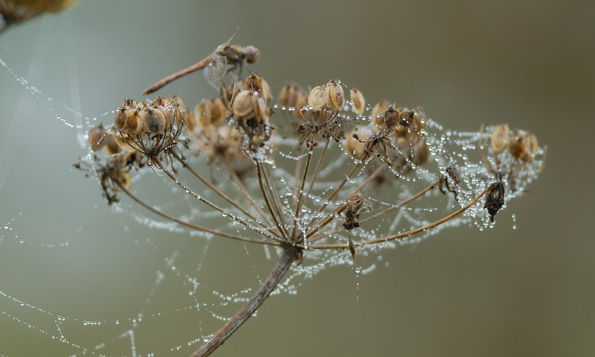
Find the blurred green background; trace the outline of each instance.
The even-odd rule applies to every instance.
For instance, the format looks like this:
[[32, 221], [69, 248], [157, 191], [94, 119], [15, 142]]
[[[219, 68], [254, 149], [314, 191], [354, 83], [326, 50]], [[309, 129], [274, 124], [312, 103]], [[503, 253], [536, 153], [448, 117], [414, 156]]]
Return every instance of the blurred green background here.
[[[37, 19], [6, 31], [0, 37], [0, 59], [42, 93], [30, 93], [7, 69], [0, 66], [0, 224], [0, 280], [0, 354], [10, 356], [83, 354], [78, 345], [97, 354], [132, 355], [129, 330], [133, 330], [137, 355], [187, 355], [199, 345], [186, 346], [186, 342], [215, 331], [221, 323], [211, 313], [231, 317], [238, 303], [226, 309], [213, 295], [213, 290], [229, 295], [257, 286], [273, 263], [264, 259], [263, 251], [232, 242], [205, 242], [187, 235], [148, 228], [132, 218], [149, 214], [124, 198], [121, 212], [112, 211], [101, 197], [97, 182], [70, 167], [80, 154], [76, 134], [86, 130], [65, 126], [57, 116], [72, 124], [78, 119], [61, 104], [109, 124], [112, 110], [126, 97], [140, 98], [140, 91], [157, 79], [196, 62], [228, 38], [239, 27], [233, 43], [258, 46], [263, 56], [253, 69], [267, 79], [276, 94], [286, 79], [313, 86], [335, 77], [362, 90], [371, 103], [386, 97], [407, 106], [423, 105], [428, 115], [449, 129], [475, 131], [483, 124], [503, 123], [533, 131], [548, 148], [546, 170], [523, 198], [512, 201], [498, 217], [496, 228], [482, 232], [469, 228], [452, 228], [416, 247], [384, 251], [382, 263], [370, 274], [357, 276], [349, 267], [331, 268], [302, 283], [296, 295], [275, 296], [216, 353], [221, 356], [394, 356], [593, 356], [595, 352], [595, 236], [590, 224], [594, 211], [595, 54], [595, 2], [569, 1], [504, 1], [500, 2], [436, 1], [145, 1], [82, 1], [70, 11]], [[180, 95], [189, 107], [216, 93], [197, 73], [167, 86], [160, 95]], [[155, 202], [161, 198], [169, 210], [177, 203], [167, 201], [169, 186], [156, 176], [138, 189], [154, 190]], [[194, 310], [186, 275], [198, 278], [197, 300], [215, 301], [214, 307]], [[86, 321], [104, 321], [100, 326], [86, 326]], [[131, 329], [139, 313], [146, 318]]]

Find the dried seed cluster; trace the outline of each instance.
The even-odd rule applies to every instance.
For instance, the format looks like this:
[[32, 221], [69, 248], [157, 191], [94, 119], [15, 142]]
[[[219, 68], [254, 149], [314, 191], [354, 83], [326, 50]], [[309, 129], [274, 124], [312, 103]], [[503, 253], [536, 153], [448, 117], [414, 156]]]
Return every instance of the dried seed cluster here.
[[145, 102], [138, 103], [131, 99], [126, 99], [123, 104], [116, 110], [113, 128], [116, 133], [115, 138], [124, 151], [137, 152], [146, 155], [150, 162], [175, 146], [176, 139], [181, 133], [182, 128], [186, 122], [193, 122], [192, 114], [186, 110], [184, 103], [180, 98], [174, 95], [171, 99], [160, 97], [149, 103]]

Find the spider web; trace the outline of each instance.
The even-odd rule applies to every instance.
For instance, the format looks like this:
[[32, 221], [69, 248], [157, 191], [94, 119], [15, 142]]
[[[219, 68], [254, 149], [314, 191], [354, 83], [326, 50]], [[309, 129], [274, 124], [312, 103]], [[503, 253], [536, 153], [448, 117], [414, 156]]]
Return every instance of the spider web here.
[[[117, 103], [107, 99], [95, 105], [95, 95], [85, 92], [76, 47], [66, 15], [64, 23], [56, 24], [54, 19], [45, 19], [37, 24], [36, 40], [31, 48], [15, 48], [0, 57], [2, 87], [15, 90], [2, 101], [15, 104], [7, 115], [0, 151], [0, 181], [3, 227], [0, 235], [2, 283], [0, 290], [0, 325], [12, 335], [24, 336], [0, 347], [0, 353], [8, 355], [32, 354], [44, 351], [51, 354], [128, 355], [132, 356], [189, 353], [206, 340], [249, 298], [266, 276], [280, 252], [278, 248], [223, 241], [204, 233], [194, 232], [167, 221], [158, 219], [125, 198], [110, 209], [101, 198], [94, 179], [83, 180], [79, 172], [67, 169], [79, 154], [83, 160], [91, 160], [85, 137], [88, 128], [102, 121], [109, 126]], [[371, 202], [378, 209], [392, 207], [434, 181], [441, 168], [452, 165], [466, 168], [459, 201], [434, 191], [425, 202], [404, 208], [372, 229], [353, 231], [355, 239], [370, 239], [387, 232], [391, 234], [426, 225], [449, 209], [455, 209], [471, 201], [486, 181], [471, 179], [484, 169], [470, 153], [487, 134], [449, 131], [429, 120], [428, 139], [433, 155], [428, 167], [421, 167], [411, 176], [394, 173], [403, 182], [396, 197], [379, 194]], [[473, 225], [483, 229], [491, 225], [484, 210], [477, 205], [457, 220], [408, 240], [386, 243], [359, 250], [357, 268], [347, 250], [309, 251], [301, 265], [295, 266], [273, 295], [283, 293], [296, 294], [303, 281], [330, 267], [349, 266], [358, 274], [369, 273], [384, 263], [379, 251], [405, 244], [414, 245], [450, 226]], [[145, 194], [150, 204], [188, 221], [206, 222], [244, 235], [237, 224], [218, 213], [207, 211], [162, 175], [146, 167], [133, 175], [134, 190]], [[312, 207], [320, 206], [341, 177], [337, 171], [356, 162], [343, 153], [337, 160], [328, 160], [319, 174], [320, 179], [307, 199], [312, 203], [303, 209], [305, 223], [317, 214]], [[295, 149], [295, 141], [280, 140], [273, 176], [289, 188], [280, 190], [286, 213], [293, 215], [290, 203], [294, 163], [305, 154]], [[239, 190], [216, 166], [213, 174], [228, 190]], [[191, 160], [206, 175], [210, 174], [206, 158], [197, 156]], [[347, 182], [355, 187], [365, 180], [365, 169]], [[213, 192], [203, 191], [201, 195], [217, 203], [219, 199]], [[333, 241], [348, 242], [345, 233], [333, 237]], [[532, 180], [527, 177], [511, 199]], [[536, 160], [534, 173], [542, 163]], [[30, 58], [21, 63], [14, 58]]]

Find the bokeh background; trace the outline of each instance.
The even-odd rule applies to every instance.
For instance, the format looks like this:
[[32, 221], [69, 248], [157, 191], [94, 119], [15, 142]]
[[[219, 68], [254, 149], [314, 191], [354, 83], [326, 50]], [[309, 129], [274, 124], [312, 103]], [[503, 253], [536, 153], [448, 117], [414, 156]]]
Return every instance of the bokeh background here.
[[[296, 295], [273, 296], [215, 355], [304, 356], [591, 356], [595, 354], [595, 238], [593, 231], [595, 99], [595, 2], [549, 0], [484, 2], [452, 1], [147, 1], [82, 1], [68, 12], [36, 19], [0, 35], [0, 56], [10, 70], [0, 66], [0, 226], [0, 279], [0, 354], [10, 356], [82, 354], [73, 344], [111, 355], [133, 355], [128, 332], [140, 312], [154, 317], [134, 328], [137, 355], [187, 355], [198, 345], [174, 347], [216, 330], [222, 321], [207, 322], [211, 313], [183, 310], [191, 304], [183, 276], [204, 261], [198, 277], [206, 300], [215, 290], [230, 295], [248, 287], [254, 288], [274, 262], [264, 260], [262, 252], [231, 242], [210, 242], [207, 248], [195, 238], [148, 228], [134, 221], [128, 212], [115, 212], [102, 200], [96, 181], [71, 168], [80, 153], [76, 135], [87, 129], [72, 128], [61, 122], [77, 123], [77, 114], [69, 112], [62, 104], [89, 118], [110, 122], [108, 112], [161, 77], [198, 61], [239, 29], [233, 42], [258, 46], [263, 56], [253, 69], [267, 79], [276, 93], [286, 79], [313, 86], [335, 77], [361, 89], [372, 103], [385, 97], [407, 106], [423, 105], [429, 116], [452, 130], [477, 130], [481, 125], [503, 123], [533, 131], [548, 148], [546, 169], [527, 195], [514, 201], [498, 216], [495, 229], [481, 232], [470, 228], [452, 228], [412, 249], [404, 248], [383, 252], [383, 263], [370, 274], [357, 276], [350, 267], [328, 269], [301, 284]], [[160, 95], [180, 95], [189, 106], [215, 94], [198, 73], [165, 88]], [[169, 188], [157, 179], [144, 190], [154, 190], [155, 197], [167, 197]], [[39, 92], [27, 90], [10, 71], [26, 78]], [[168, 264], [167, 259], [178, 260], [180, 276]], [[123, 210], [146, 211], [124, 201]], [[100, 326], [86, 326], [85, 321], [107, 321]], [[222, 310], [222, 316], [232, 316], [232, 310]]]

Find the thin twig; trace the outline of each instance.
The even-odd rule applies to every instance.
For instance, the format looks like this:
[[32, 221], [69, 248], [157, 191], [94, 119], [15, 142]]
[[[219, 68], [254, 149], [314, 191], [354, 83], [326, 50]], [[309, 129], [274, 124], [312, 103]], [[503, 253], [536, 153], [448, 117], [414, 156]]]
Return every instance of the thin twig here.
[[[378, 217], [389, 213], [397, 209], [402, 207], [411, 202], [421, 197], [426, 193], [438, 185], [439, 181], [435, 182], [421, 191], [412, 196], [396, 205], [375, 214], [359, 221], [360, 224], [370, 221]], [[343, 232], [346, 228], [342, 227], [341, 228], [316, 236], [311, 237], [308, 241], [310, 242], [314, 242], [326, 237]]]
[[195, 198], [199, 200], [224, 215], [229, 217], [247, 227], [276, 241], [280, 241], [280, 239], [270, 233], [252, 225], [243, 219], [221, 208], [208, 200], [197, 194], [188, 187], [178, 179], [157, 159], [153, 160], [157, 166], [171, 179], [180, 187]]
[[201, 175], [196, 171], [183, 159], [178, 155], [172, 151], [172, 154], [176, 160], [177, 160], [188, 170], [197, 178], [211, 189], [221, 197], [238, 209], [264, 228], [267, 228], [260, 221], [244, 208], [234, 200], [230, 198]]
[[283, 235], [285, 239], [289, 242], [289, 238], [286, 233], [282, 228], [277, 218], [277, 214], [276, 213], [273, 209], [267, 196], [267, 193], [265, 189], [263, 184], [262, 177], [263, 176], [261, 167], [260, 162], [257, 162], [257, 173], [259, 184], [260, 189], [268, 209], [276, 225], [279, 230]]
[[212, 60], [212, 55], [209, 55], [197, 63], [177, 72], [162, 79], [145, 89], [142, 93], [142, 95], [150, 94], [158, 90], [166, 85], [171, 82], [181, 77], [201, 69], [205, 68]]
[[223, 232], [221, 232], [214, 230], [181, 220], [175, 217], [165, 213], [149, 205], [133, 194], [121, 184], [118, 182], [116, 182], [121, 190], [132, 199], [138, 203], [142, 206], [154, 213], [164, 218], [175, 222], [181, 225], [200, 231], [224, 237], [247, 242], [255, 243], [278, 246], [281, 243], [244, 237], [237, 236]]
[[[486, 189], [481, 193], [472, 201], [470, 203], [451, 214], [427, 225], [402, 233], [390, 236], [365, 241], [353, 242], [354, 246], [362, 246], [387, 242], [392, 240], [401, 239], [426, 231], [442, 224], [460, 215], [475, 204], [487, 193], [489, 189]], [[314, 245], [307, 247], [313, 249], [348, 249], [350, 244], [322, 244], [320, 245]]]

